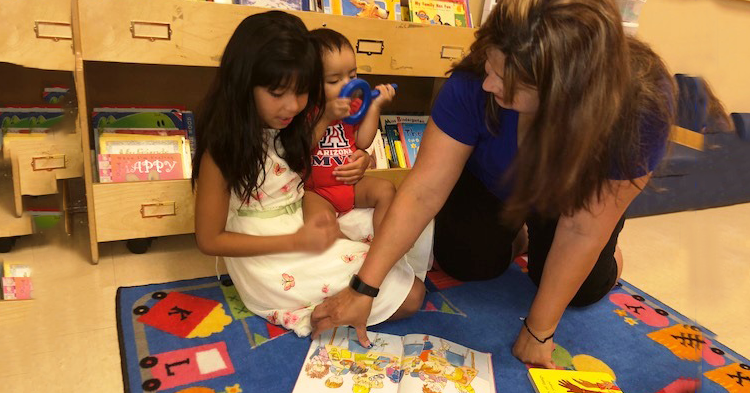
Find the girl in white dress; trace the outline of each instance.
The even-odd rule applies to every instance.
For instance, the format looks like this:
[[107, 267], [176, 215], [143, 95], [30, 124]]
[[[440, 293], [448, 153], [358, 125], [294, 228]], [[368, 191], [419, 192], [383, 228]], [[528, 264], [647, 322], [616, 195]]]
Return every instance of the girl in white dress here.
[[[248, 17], [239, 25], [227, 45], [212, 88], [199, 115], [199, 135], [192, 179], [197, 188], [196, 211], [196, 236], [199, 249], [204, 253], [224, 257], [230, 275], [243, 301], [249, 310], [302, 336], [311, 332], [310, 316], [314, 307], [322, 302], [327, 296], [345, 289], [359, 269], [369, 248], [367, 243], [338, 238], [339, 229], [351, 239], [372, 239], [372, 211], [355, 211], [337, 219], [329, 213], [321, 213], [304, 224], [301, 207], [303, 192], [301, 174], [310, 172], [309, 152], [312, 140], [312, 126], [317, 121], [314, 109], [323, 105], [321, 61], [300, 18], [278, 11], [271, 11]], [[388, 274], [374, 300], [368, 325], [411, 315], [421, 307], [424, 291], [422, 280], [428, 267], [432, 236], [430, 230], [425, 232], [415, 246]]]

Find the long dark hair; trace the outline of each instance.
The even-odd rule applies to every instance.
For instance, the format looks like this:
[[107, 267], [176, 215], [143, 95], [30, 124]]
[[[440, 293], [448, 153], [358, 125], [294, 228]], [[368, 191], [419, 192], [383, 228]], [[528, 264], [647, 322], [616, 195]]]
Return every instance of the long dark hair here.
[[[674, 85], [662, 60], [645, 44], [624, 34], [621, 18], [613, 0], [500, 0], [486, 21], [478, 31], [470, 52], [454, 69], [485, 77], [484, 66], [489, 48], [499, 49], [506, 57], [504, 72], [504, 102], [511, 102], [519, 83], [535, 87], [539, 95], [539, 106], [531, 125], [521, 144], [510, 174], [514, 180], [513, 192], [505, 205], [505, 218], [519, 222], [531, 208], [548, 215], [570, 215], [600, 197], [607, 186], [614, 166], [623, 179], [632, 179], [644, 171], [647, 146], [641, 146], [641, 127], [659, 127], [665, 137], [670, 131], [674, 116]], [[499, 107], [488, 93], [488, 125], [492, 131], [498, 123]]]
[[305, 26], [298, 17], [279, 11], [270, 11], [264, 13], [252, 15], [241, 22], [228, 42], [213, 84], [198, 113], [197, 123], [198, 137], [193, 169], [193, 187], [200, 172], [200, 164], [203, 154], [208, 152], [216, 163], [227, 183], [230, 192], [234, 192], [241, 200], [248, 201], [252, 195], [265, 180], [265, 161], [268, 147], [263, 132], [264, 125], [258, 113], [253, 93], [254, 87], [259, 86], [274, 90], [291, 88], [298, 94], [309, 93], [307, 105], [284, 130], [278, 133], [273, 143], [280, 143], [284, 151], [282, 157], [295, 172], [309, 175], [311, 164], [310, 155], [313, 124], [318, 120], [313, 109], [324, 104], [321, 60]]

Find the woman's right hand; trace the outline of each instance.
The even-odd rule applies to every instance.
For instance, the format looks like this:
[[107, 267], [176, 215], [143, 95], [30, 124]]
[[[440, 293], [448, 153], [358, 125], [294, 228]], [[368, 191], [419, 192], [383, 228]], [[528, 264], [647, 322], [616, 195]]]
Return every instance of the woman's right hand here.
[[320, 253], [328, 249], [335, 241], [338, 237], [340, 232], [338, 223], [335, 216], [329, 212], [321, 212], [311, 217], [294, 235], [295, 243], [295, 248], [297, 251], [306, 252]]

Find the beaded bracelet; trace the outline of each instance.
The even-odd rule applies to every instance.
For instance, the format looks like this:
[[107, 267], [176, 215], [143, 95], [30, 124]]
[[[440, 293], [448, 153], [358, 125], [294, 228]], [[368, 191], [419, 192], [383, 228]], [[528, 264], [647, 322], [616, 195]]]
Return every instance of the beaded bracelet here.
[[548, 337], [543, 340], [540, 339], [532, 332], [527, 323], [527, 319], [525, 317], [523, 321], [524, 326], [531, 336], [537, 341], [542, 344], [546, 343], [549, 340], [553, 338], [554, 334], [555, 333], [552, 334]]

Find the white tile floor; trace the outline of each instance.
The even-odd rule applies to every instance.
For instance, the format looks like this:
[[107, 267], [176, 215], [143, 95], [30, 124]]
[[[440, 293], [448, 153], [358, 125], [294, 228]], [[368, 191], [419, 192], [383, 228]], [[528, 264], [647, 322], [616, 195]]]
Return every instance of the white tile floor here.
[[[72, 392], [76, 391], [121, 392], [122, 387], [115, 315], [115, 294], [118, 287], [215, 275], [214, 259], [199, 254], [192, 236], [177, 236], [157, 239], [148, 254], [134, 255], [127, 251], [123, 242], [102, 244], [100, 264], [92, 266], [88, 261], [88, 243], [85, 225], [78, 220], [75, 232], [70, 238], [59, 229], [22, 238], [10, 254], [0, 254], [0, 259], [32, 265], [34, 277], [35, 301], [0, 302], [0, 392]], [[687, 212], [628, 220], [620, 239], [626, 263], [622, 277], [718, 334], [720, 341], [746, 357], [750, 356], [750, 336], [746, 330], [750, 323], [750, 221], [750, 204], [694, 212]], [[225, 272], [224, 266], [219, 264], [220, 272]]]

